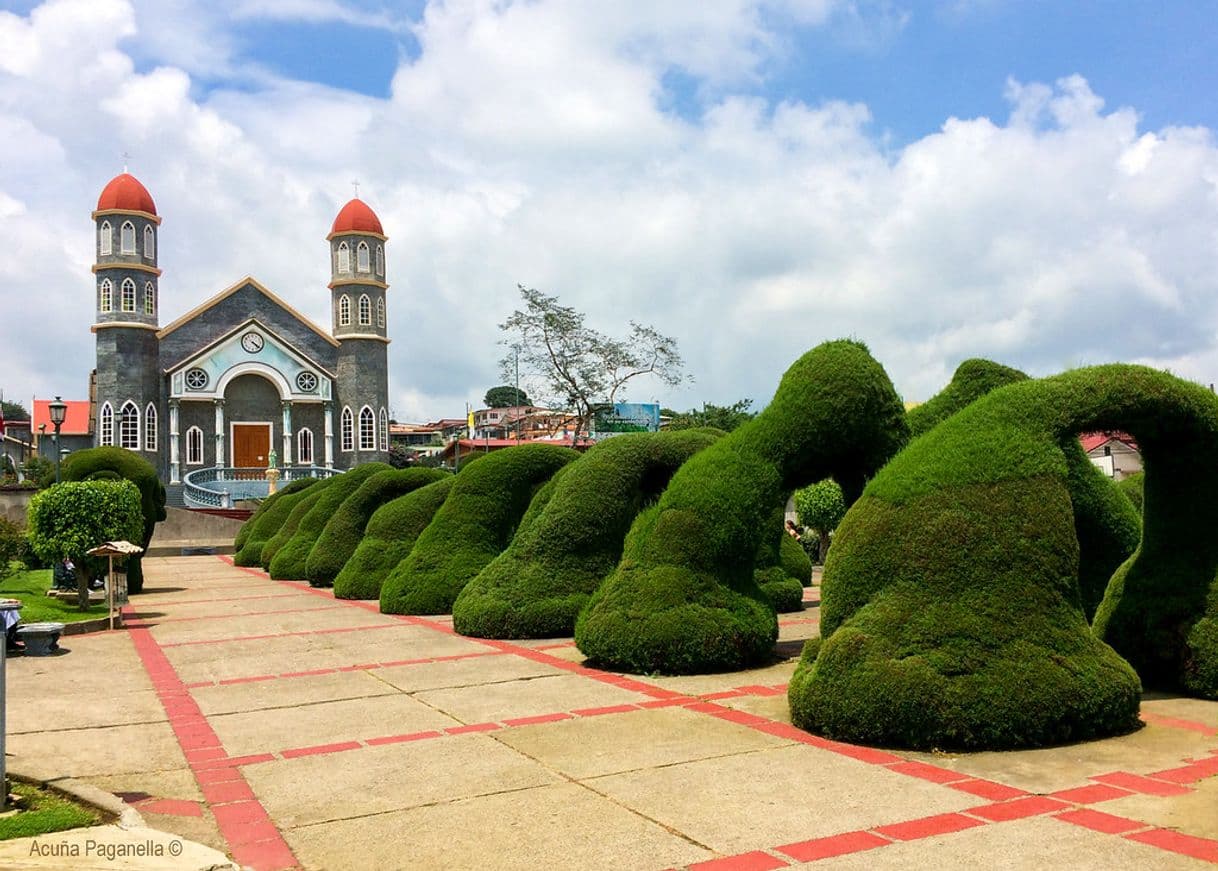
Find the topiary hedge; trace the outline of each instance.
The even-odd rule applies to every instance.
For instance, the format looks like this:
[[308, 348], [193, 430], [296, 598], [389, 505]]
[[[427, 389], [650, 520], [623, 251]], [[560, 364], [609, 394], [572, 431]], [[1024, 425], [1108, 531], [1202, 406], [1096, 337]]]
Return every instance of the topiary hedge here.
[[270, 565], [277, 553], [292, 539], [302, 519], [312, 508], [325, 490], [332, 487], [338, 476], [319, 480], [318, 484], [300, 493], [289, 495], [291, 509], [279, 528], [263, 545], [259, 559], [261, 567], [269, 572]]
[[311, 585], [317, 587], [333, 586], [335, 579], [358, 547], [370, 518], [379, 507], [396, 498], [448, 476], [448, 473], [435, 469], [418, 468], [398, 470], [391, 469], [370, 475], [338, 508], [330, 517], [309, 554], [306, 564], [306, 575]]
[[[1141, 683], [1182, 687], [1211, 698], [1218, 694], [1212, 627], [1217, 614], [1218, 536], [1214, 536], [1218, 471], [1196, 459], [1218, 448], [1218, 400], [1200, 387], [1143, 367], [1111, 364], [999, 388], [917, 439], [874, 478], [840, 525], [822, 583], [820, 655], [805, 653], [788, 689], [794, 723], [841, 740], [925, 748], [995, 749], [1034, 746], [1122, 733], [1137, 727]], [[1065, 445], [1076, 432], [1118, 428], [1134, 434], [1146, 455], [1146, 511], [1142, 543], [1109, 584], [1093, 628], [1088, 627], [1078, 580], [1080, 553]]]
[[786, 533], [784, 528], [780, 541], [779, 550], [779, 563], [787, 575], [795, 578], [800, 581], [801, 587], [811, 587], [813, 566], [810, 558], [798, 540]]
[[809, 563], [806, 582], [801, 572], [802, 566], [796, 564], [793, 571], [788, 571], [788, 563], [794, 562], [783, 550], [783, 539], [796, 543], [786, 531], [784, 517], [788, 494], [781, 504], [775, 505], [767, 524], [770, 534], [762, 536], [754, 562], [754, 579], [776, 612], [783, 613], [801, 610], [804, 583], [810, 583], [811, 567]]
[[1028, 379], [1027, 375], [1021, 371], [986, 359], [972, 358], [960, 363], [948, 385], [931, 399], [907, 412], [907, 420], [911, 438], [916, 438], [956, 413], [997, 388]]
[[577, 620], [575, 640], [585, 655], [604, 666], [638, 672], [688, 673], [739, 668], [768, 660], [777, 636], [776, 614], [753, 579], [753, 560], [763, 536], [770, 533], [773, 508], [795, 487], [833, 475], [850, 498], [860, 492], [866, 476], [881, 466], [907, 437], [903, 407], [883, 369], [860, 343], [845, 340], [826, 343], [805, 354], [786, 372], [770, 405], [754, 419], [694, 456], [677, 471], [657, 506], [640, 514], [628, 535], [620, 564], [594, 595]]
[[1143, 494], [1144, 478], [1143, 472], [1138, 471], [1117, 482], [1118, 489], [1127, 497], [1139, 515], [1142, 513], [1144, 498]]
[[713, 443], [718, 436], [695, 430], [676, 432], [626, 434], [609, 439], [589, 450], [584, 458], [560, 471], [544, 488], [553, 492], [539, 495], [530, 508], [530, 514], [547, 498], [540, 515], [520, 528], [509, 546], [464, 587], [453, 606], [454, 629], [463, 634], [491, 638], [563, 637], [572, 634], [578, 613], [593, 592], [618, 563], [629, 527], [641, 509], [658, 498], [676, 469], [692, 455]]
[[[166, 519], [166, 492], [154, 466], [135, 452], [113, 446], [103, 446], [72, 452], [61, 463], [61, 480], [67, 482], [109, 478], [115, 475], [134, 483], [140, 490], [143, 521], [142, 537], [136, 542], [146, 551], [152, 538], [156, 523]], [[139, 594], [143, 587], [142, 556], [127, 557], [127, 585], [129, 594]]]
[[314, 478], [302, 478], [291, 482], [264, 500], [239, 530], [234, 542], [234, 564], [241, 566], [254, 566], [259, 564], [262, 545], [279, 527], [286, 518], [294, 501], [288, 498], [315, 484], [319, 480]]
[[428, 526], [447, 497], [456, 479], [453, 475], [446, 475], [440, 479], [393, 500], [377, 509], [368, 522], [363, 539], [334, 581], [334, 596], [343, 599], [379, 599], [385, 578], [409, 553], [420, 534]]
[[281, 580], [305, 580], [307, 560], [312, 549], [329, 519], [334, 515], [345, 500], [356, 491], [370, 477], [379, 472], [392, 470], [386, 463], [371, 462], [362, 464], [331, 478], [331, 484], [320, 492], [309, 511], [301, 517], [291, 537], [275, 554], [270, 563], [269, 571], [272, 579]]
[[462, 588], [508, 545], [536, 492], [561, 468], [581, 456], [573, 449], [543, 444], [526, 444], [499, 450], [462, 469], [448, 497], [429, 526], [422, 533], [408, 556], [388, 575], [381, 591], [380, 606], [383, 613], [428, 614], [448, 613]]

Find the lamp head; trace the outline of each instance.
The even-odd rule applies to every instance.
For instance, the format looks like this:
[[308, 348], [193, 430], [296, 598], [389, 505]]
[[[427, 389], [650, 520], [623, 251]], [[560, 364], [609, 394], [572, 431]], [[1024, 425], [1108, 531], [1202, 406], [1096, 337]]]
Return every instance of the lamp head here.
[[48, 404], [49, 411], [52, 424], [57, 428], [64, 422], [66, 414], [66, 405], [58, 395], [55, 399]]

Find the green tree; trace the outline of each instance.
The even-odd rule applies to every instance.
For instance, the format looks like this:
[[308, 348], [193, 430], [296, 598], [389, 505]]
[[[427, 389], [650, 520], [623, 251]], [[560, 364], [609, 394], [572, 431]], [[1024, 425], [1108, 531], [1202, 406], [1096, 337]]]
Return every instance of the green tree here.
[[[623, 338], [609, 337], [585, 325], [585, 315], [573, 308], [560, 305], [556, 296], [548, 296], [535, 289], [518, 286], [525, 307], [516, 311], [499, 327], [507, 336], [502, 343], [519, 351], [519, 363], [544, 383], [550, 395], [544, 402], [572, 410], [577, 417], [574, 439], [591, 424], [595, 406], [601, 403], [614, 404], [626, 383], [647, 374], [673, 387], [685, 380], [682, 370], [683, 362], [675, 339], [663, 335], [653, 328], [631, 321], [631, 331]], [[518, 358], [513, 354], [500, 361], [502, 376], [508, 381]]]
[[25, 532], [14, 523], [0, 515], [0, 579], [5, 578], [21, 565], [18, 561], [23, 553], [25, 545]]
[[30, 457], [22, 467], [22, 473], [26, 479], [36, 485], [38, 489], [44, 489], [51, 486], [55, 483], [55, 466], [53, 461], [43, 456], [34, 455]]
[[7, 421], [30, 421], [31, 417], [29, 412], [24, 406], [19, 403], [7, 400], [0, 400], [0, 417]]
[[742, 399], [726, 407], [703, 402], [702, 410], [694, 409], [682, 413], [677, 412], [670, 415], [670, 420], [666, 428], [670, 430], [679, 430], [712, 427], [729, 433], [756, 416], [756, 412], [748, 411], [752, 405], [752, 399]]
[[484, 396], [484, 402], [488, 408], [503, 408], [517, 406], [527, 406], [532, 404], [525, 390], [509, 385], [503, 385], [490, 388]]
[[94, 480], [89, 481], [61, 483], [34, 495], [30, 502], [27, 516], [30, 543], [37, 556], [47, 562], [55, 562], [69, 556], [76, 565], [78, 600], [81, 610], [88, 608], [88, 585], [92, 573], [87, 551], [107, 541], [115, 540], [140, 541], [144, 525], [140, 490], [128, 480]]
[[830, 535], [836, 528], [845, 514], [846, 508], [843, 493], [839, 485], [831, 479], [826, 479], [795, 492], [796, 511], [801, 524], [813, 530], [819, 537], [818, 557], [817, 562], [823, 565], [830, 543]]

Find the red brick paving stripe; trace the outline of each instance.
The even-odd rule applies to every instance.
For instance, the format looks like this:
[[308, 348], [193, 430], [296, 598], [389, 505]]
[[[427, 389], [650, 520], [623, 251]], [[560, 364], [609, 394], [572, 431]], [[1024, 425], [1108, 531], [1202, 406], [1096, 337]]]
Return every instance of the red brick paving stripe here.
[[217, 822], [222, 828], [228, 824], [240, 824], [264, 822], [269, 822], [269, 816], [261, 803], [256, 800], [250, 800], [221, 805], [212, 808], [212, 812]]
[[971, 779], [969, 775], [914, 760], [888, 765], [889, 770], [909, 776], [939, 784], [944, 784], [960, 780]]
[[257, 675], [225, 679], [217, 681], [213, 684], [209, 682], [203, 685], [229, 686], [262, 681], [274, 679], [275, 675]]
[[234, 613], [165, 618], [149, 618], [145, 620], [136, 617], [137, 622], [128, 623], [132, 627], [150, 627], [168, 623], [191, 622], [210, 620], [219, 620], [249, 617], [312, 612], [340, 609], [342, 604], [302, 608]]
[[327, 744], [296, 748], [281, 751], [280, 755], [285, 759], [314, 755], [330, 754], [360, 748], [362, 743], [356, 741], [346, 741]]
[[854, 831], [785, 845], [776, 848], [777, 852], [783, 853], [800, 862], [810, 862], [864, 851], [888, 845], [891, 841], [872, 832], [864, 831]]
[[617, 705], [585, 708], [572, 710], [571, 714], [581, 717], [586, 717], [637, 711], [641, 709], [641, 705], [629, 704], [621, 704]]
[[208, 785], [237, 781], [244, 782], [244, 778], [234, 766], [221, 768], [198, 770], [194, 772], [196, 780], [201, 787]]
[[715, 712], [713, 715], [722, 720], [740, 725], [752, 727], [763, 724], [770, 721], [766, 718], [749, 712], [728, 708], [724, 708], [721, 712]]
[[499, 723], [488, 723], [472, 724], [454, 727], [449, 727], [444, 730], [446, 734], [453, 735], [492, 731], [502, 728]]
[[230, 643], [278, 638], [379, 630], [400, 628], [401, 623], [393, 623], [331, 628], [326, 628], [279, 633], [272, 633], [255, 635], [165, 643], [160, 645], [163, 648], [171, 648]]
[[1055, 819], [1106, 834], [1121, 834], [1141, 829], [1147, 828], [1146, 823], [1086, 808], [1082, 808], [1053, 815]]
[[957, 832], [973, 827], [985, 825], [983, 821], [957, 813], [946, 813], [874, 828], [875, 832], [895, 840], [908, 841]]
[[205, 764], [197, 766], [193, 766], [197, 771], [201, 769], [226, 768], [236, 766], [242, 766], [275, 761], [276, 757], [270, 753], [261, 753], [235, 757], [229, 757]]
[[787, 866], [788, 862], [772, 855], [761, 851], [750, 852], [696, 863], [688, 866], [689, 871], [769, 871]]
[[285, 871], [299, 867], [296, 857], [280, 836], [276, 838], [237, 846], [232, 851], [233, 858], [244, 867], [251, 867], [265, 871]]
[[222, 747], [212, 747], [196, 750], [184, 749], [184, 754], [188, 763], [203, 762], [213, 761], [223, 759], [228, 759], [227, 754]]
[[1151, 724], [1199, 732], [1205, 735], [1218, 735], [1218, 727], [1190, 720], [1159, 715], [1151, 712], [1141, 711], [1140, 716], [1143, 721]]
[[749, 693], [740, 689], [729, 689], [729, 690], [700, 694], [699, 698], [709, 701], [720, 700], [743, 697], [750, 695]]
[[548, 714], [521, 717], [504, 720], [503, 722], [505, 726], [522, 726], [547, 723], [565, 720], [573, 718], [573, 714], [565, 712], [557, 712]]
[[1152, 773], [1146, 776], [1154, 779], [1167, 781], [1178, 784], [1191, 783], [1195, 782], [1218, 773], [1218, 756], [1205, 760], [1197, 761], [1185, 766]]
[[749, 695], [760, 696], [776, 696], [785, 694], [788, 685], [784, 684], [780, 686], [747, 685], [736, 688], [739, 691]]
[[1029, 796], [1020, 799], [970, 808], [962, 812], [975, 816], [981, 817], [992, 822], [1003, 822], [1051, 813], [1070, 807], [1067, 803], [1043, 796]]
[[[236, 601], [245, 601], [276, 598], [294, 597], [298, 594], [294, 593], [282, 593], [262, 594], [251, 596], [225, 596], [212, 599], [182, 600], [172, 600], [171, 604], [175, 606], [184, 605], [226, 603]], [[141, 596], [141, 604], [148, 604], [145, 596]], [[138, 611], [135, 616], [139, 616]], [[213, 585], [217, 587], [222, 585]]]
[[433, 730], [406, 734], [380, 737], [376, 738], [366, 739], [364, 743], [370, 746], [376, 746], [442, 737], [443, 733]]
[[944, 784], [948, 788], [964, 792], [994, 801], [1003, 801], [1028, 795], [1027, 791], [984, 779], [973, 779]]
[[1164, 850], [1209, 862], [1218, 863], [1218, 840], [1194, 836], [1179, 832], [1156, 828], [1149, 831], [1125, 835], [1126, 839], [1154, 846]]
[[190, 817], [203, 817], [202, 803], [196, 801], [173, 799], [148, 799], [133, 803], [140, 811], [157, 814]]
[[1089, 779], [1134, 791], [1139, 793], [1166, 797], [1186, 794], [1192, 791], [1188, 788], [1174, 784], [1122, 771], [1094, 776]]
[[1090, 804], [1122, 798], [1134, 794], [1130, 791], [1106, 784], [1095, 784], [1049, 793], [1050, 797], [1077, 804]]
[[638, 703], [638, 707], [642, 709], [653, 709], [670, 707], [683, 706], [693, 701], [687, 698], [670, 698], [668, 699], [657, 699]]
[[256, 797], [249, 785], [242, 779], [216, 783], [200, 784], [204, 799], [211, 805], [215, 805], [244, 800], [254, 800]]

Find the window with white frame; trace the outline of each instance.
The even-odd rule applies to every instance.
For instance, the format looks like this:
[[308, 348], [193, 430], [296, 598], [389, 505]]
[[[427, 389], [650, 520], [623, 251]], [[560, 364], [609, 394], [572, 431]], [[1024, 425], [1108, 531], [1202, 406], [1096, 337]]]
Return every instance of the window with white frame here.
[[383, 278], [385, 270], [384, 259], [384, 251], [383, 246], [378, 244], [376, 248], [375, 261], [375, 273]]
[[99, 414], [99, 442], [101, 445], [112, 446], [114, 443], [114, 431], [113, 410], [110, 402], [105, 402], [101, 407]]
[[386, 409], [382, 407], [379, 412], [380, 424], [380, 450], [387, 452], [389, 449], [389, 444], [388, 417]]
[[350, 273], [350, 252], [346, 241], [340, 243], [337, 250], [337, 271], [340, 273]]
[[203, 465], [203, 433], [200, 427], [196, 426], [191, 426], [186, 433], [186, 461], [187, 465]]
[[157, 451], [158, 429], [158, 421], [156, 408], [154, 404], [150, 402], [146, 407], [145, 411], [144, 430], [144, 450], [149, 451]]
[[340, 425], [340, 449], [345, 452], [354, 451], [354, 418], [351, 409], [345, 406], [341, 412]]
[[132, 279], [128, 278], [123, 280], [121, 287], [121, 310], [124, 312], [134, 312], [136, 301], [136, 288], [135, 283]]
[[135, 254], [135, 229], [133, 224], [129, 221], [122, 224], [120, 232], [120, 254]]
[[361, 241], [357, 247], [357, 271], [364, 273], [369, 272], [370, 268], [369, 248], [367, 243]]
[[386, 323], [385, 310], [385, 302], [383, 298], [378, 298], [376, 305], [376, 319], [378, 328], [385, 328]]
[[313, 435], [310, 429], [306, 428], [301, 428], [297, 434], [297, 463], [304, 465], [312, 465], [314, 462], [313, 443]]
[[362, 326], [370, 326], [372, 322], [371, 313], [371, 301], [369, 296], [365, 294], [360, 297], [358, 305], [358, 310], [359, 324]]
[[111, 280], [107, 278], [102, 280], [99, 287], [99, 311], [104, 312], [109, 312], [113, 310], [113, 285]]
[[150, 316], [155, 315], [155, 288], [152, 282], [146, 282], [144, 290], [144, 313]]
[[99, 231], [99, 255], [112, 255], [112, 226], [108, 221], [104, 221], [100, 226]]
[[351, 304], [350, 297], [344, 294], [339, 301], [339, 314], [338, 321], [340, 326], [348, 326], [351, 322]]
[[361, 409], [359, 421], [360, 441], [360, 451], [371, 451], [376, 450], [376, 434], [375, 415], [370, 407], [366, 406]]
[[151, 225], [146, 225], [144, 229], [144, 234], [143, 257], [150, 260], [155, 258], [155, 234]]
[[119, 425], [119, 447], [131, 450], [140, 450], [140, 412], [135, 403], [129, 400], [121, 407]]

